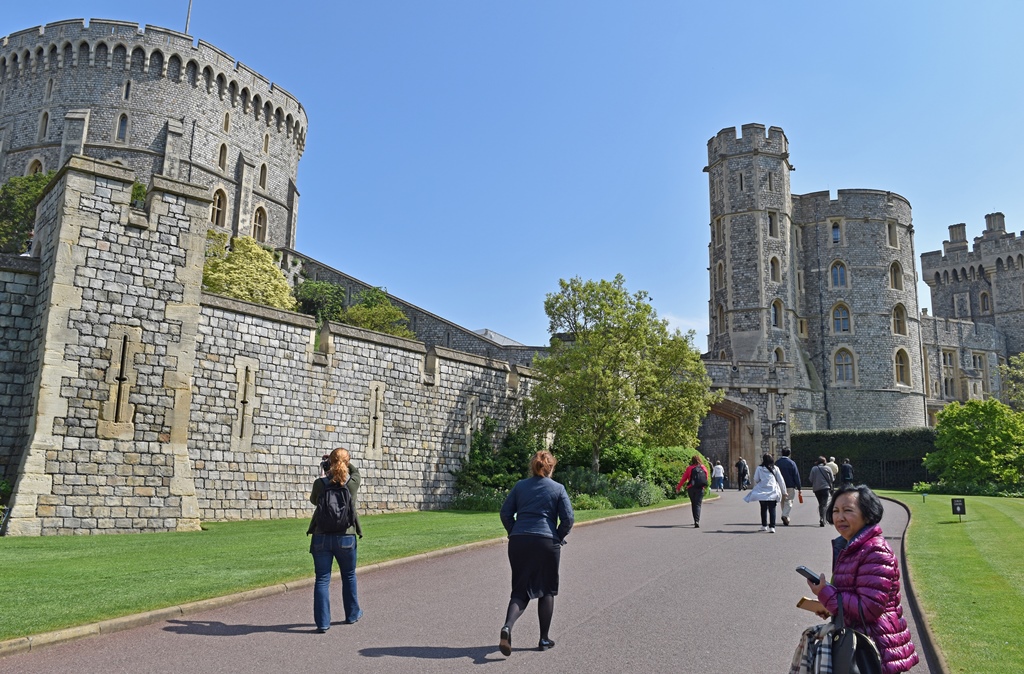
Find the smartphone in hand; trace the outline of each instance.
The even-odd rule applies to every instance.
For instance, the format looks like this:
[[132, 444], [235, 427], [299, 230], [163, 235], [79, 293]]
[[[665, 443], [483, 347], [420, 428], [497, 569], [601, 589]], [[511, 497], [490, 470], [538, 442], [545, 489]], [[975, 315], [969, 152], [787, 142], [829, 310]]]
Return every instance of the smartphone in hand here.
[[819, 574], [815, 573], [807, 567], [802, 565], [796, 568], [797, 572], [812, 582], [816, 584], [819, 582], [820, 578]]

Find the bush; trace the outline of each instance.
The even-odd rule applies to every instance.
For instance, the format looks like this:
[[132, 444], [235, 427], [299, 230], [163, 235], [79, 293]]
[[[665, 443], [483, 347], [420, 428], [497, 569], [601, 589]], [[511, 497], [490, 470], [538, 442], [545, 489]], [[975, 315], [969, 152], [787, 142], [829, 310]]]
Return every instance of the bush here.
[[495, 489], [507, 492], [519, 481], [529, 475], [529, 458], [539, 449], [539, 442], [527, 428], [522, 427], [508, 433], [498, 448], [494, 447], [493, 436], [497, 430], [497, 421], [491, 418], [485, 418], [481, 430], [473, 432], [469, 453], [461, 467], [450, 472], [455, 476], [456, 494], [480, 493], [486, 489]]
[[589, 467], [572, 466], [563, 470], [557, 468], [551, 478], [563, 484], [570, 497], [577, 494], [598, 495], [608, 494], [611, 487], [611, 479], [607, 475], [593, 472]]
[[675, 488], [694, 454], [698, 454], [697, 450], [683, 447], [662, 447], [649, 450], [655, 465], [652, 482], [662, 489], [663, 493], [674, 498]]
[[607, 495], [614, 508], [645, 507], [657, 503], [664, 499], [664, 493], [661, 488], [641, 478], [629, 478], [617, 482]]
[[1024, 494], [1019, 485], [1003, 485], [991, 483], [985, 484], [946, 482], [918, 482], [913, 485], [913, 491], [917, 493], [938, 494], [973, 496], [990, 496], [1016, 498], [1023, 498]]
[[571, 502], [573, 509], [578, 511], [589, 510], [593, 510], [612, 509], [613, 507], [609, 499], [603, 496], [581, 493], [570, 497]]
[[656, 462], [649, 451], [639, 447], [618, 444], [609, 448], [602, 454], [601, 465], [602, 472], [614, 474], [623, 473], [629, 476], [646, 479], [650, 479], [654, 475]]
[[480, 487], [473, 490], [462, 491], [458, 492], [450, 505], [448, 509], [484, 512], [499, 512], [507, 495], [507, 491], [491, 488]]

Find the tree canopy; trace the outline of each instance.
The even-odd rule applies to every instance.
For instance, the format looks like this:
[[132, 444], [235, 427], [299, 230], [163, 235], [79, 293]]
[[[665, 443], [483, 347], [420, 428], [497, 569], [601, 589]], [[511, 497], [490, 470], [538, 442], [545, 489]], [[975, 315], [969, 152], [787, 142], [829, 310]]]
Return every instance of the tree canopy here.
[[957, 484], [979, 484], [1020, 485], [1024, 471], [1024, 416], [995, 399], [982, 401], [973, 400], [962, 404], [955, 402], [949, 404], [939, 413], [936, 429], [936, 451], [926, 454], [924, 461], [925, 467], [931, 472], [937, 474], [942, 482]]
[[1007, 403], [1014, 409], [1018, 411], [1024, 411], [1024, 353], [1009, 357], [1008, 364], [1000, 366], [1000, 373], [1002, 380], [1003, 394]]
[[11, 178], [0, 189], [0, 253], [20, 254], [26, 251], [34, 226], [36, 202], [54, 175], [52, 171], [47, 173], [38, 173], [26, 176], [16, 176]]
[[231, 240], [230, 250], [225, 248], [227, 235], [209, 231], [202, 286], [209, 292], [280, 309], [291, 310], [295, 308], [295, 302], [288, 283], [283, 273], [274, 262], [273, 255], [251, 237], [237, 237]]
[[324, 281], [304, 281], [295, 288], [295, 296], [299, 303], [300, 310], [316, 317], [318, 325], [327, 320], [343, 322], [358, 327], [414, 340], [415, 334], [407, 328], [408, 319], [402, 310], [391, 302], [387, 295], [386, 289], [379, 287], [369, 288], [357, 294], [352, 305], [345, 307], [345, 288], [337, 284]]
[[659, 319], [645, 292], [628, 293], [623, 275], [617, 275], [613, 281], [559, 280], [560, 291], [547, 295], [544, 305], [552, 337], [549, 355], [533, 361], [540, 378], [533, 388], [528, 406], [529, 417], [543, 430], [554, 432], [556, 447], [561, 443], [589, 447], [593, 471], [599, 471], [602, 451], [620, 441], [645, 446], [696, 445], [700, 422], [721, 394], [710, 391], [710, 381], [693, 341], [693, 331], [685, 335], [678, 330], [669, 330], [667, 321]]

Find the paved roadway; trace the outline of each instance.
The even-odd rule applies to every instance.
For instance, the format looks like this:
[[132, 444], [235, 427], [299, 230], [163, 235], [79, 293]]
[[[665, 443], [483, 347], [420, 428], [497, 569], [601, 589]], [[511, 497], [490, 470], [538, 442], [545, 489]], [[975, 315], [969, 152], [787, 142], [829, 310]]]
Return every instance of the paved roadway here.
[[[79, 640], [1, 659], [0, 671], [25, 673], [48, 672], [346, 672], [617, 672], [786, 673], [800, 631], [819, 620], [794, 605], [809, 590], [794, 568], [801, 564], [828, 572], [832, 527], [819, 528], [813, 496], [794, 509], [793, 524], [773, 534], [759, 532], [758, 506], [742, 502], [741, 494], [731, 491], [704, 505], [702, 529], [693, 529], [688, 506], [576, 528], [562, 552], [561, 593], [557, 599], [551, 634], [557, 645], [553, 650], [537, 653], [538, 627], [534, 601], [513, 630], [513, 654], [506, 660], [496, 646], [506, 607], [510, 574], [504, 545], [493, 545], [362, 574], [358, 590], [366, 616], [356, 625], [335, 624], [324, 636], [313, 633], [311, 587], [126, 631]], [[887, 501], [883, 527], [897, 555], [907, 518], [902, 507]], [[339, 582], [335, 580], [332, 597], [336, 620], [343, 619]], [[919, 674], [929, 671], [923, 663], [912, 671]]]

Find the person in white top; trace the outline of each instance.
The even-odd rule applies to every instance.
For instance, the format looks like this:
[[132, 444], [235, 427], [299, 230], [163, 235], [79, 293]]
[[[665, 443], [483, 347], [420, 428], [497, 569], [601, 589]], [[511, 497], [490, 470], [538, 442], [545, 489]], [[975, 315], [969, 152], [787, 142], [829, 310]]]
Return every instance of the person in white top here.
[[751, 490], [743, 499], [748, 502], [758, 501], [760, 506], [761, 524], [760, 531], [776, 532], [776, 511], [778, 502], [788, 498], [786, 484], [771, 455], [765, 453], [762, 458], [762, 462], [755, 471]]
[[712, 470], [712, 490], [715, 491], [724, 492], [724, 483], [725, 471], [719, 460], [716, 460]]

